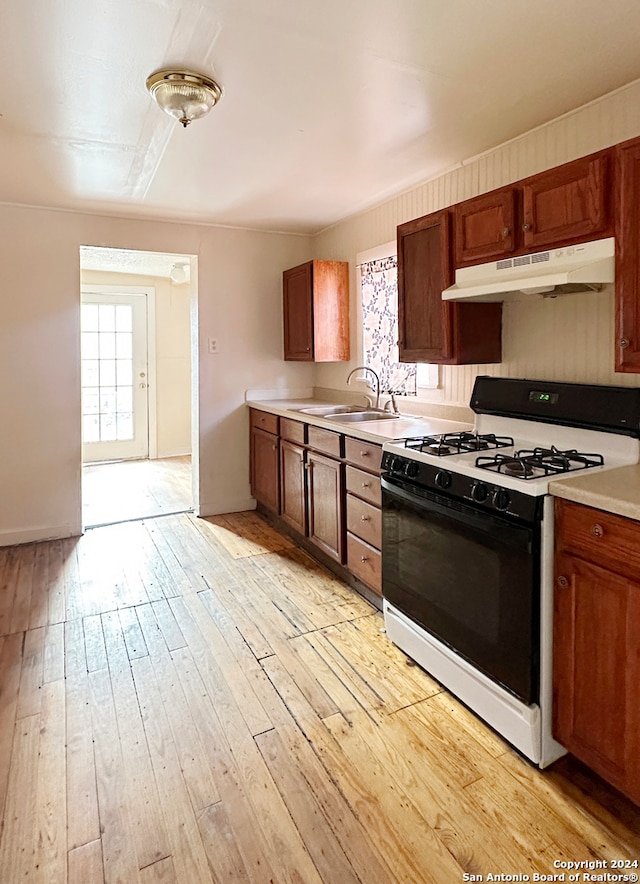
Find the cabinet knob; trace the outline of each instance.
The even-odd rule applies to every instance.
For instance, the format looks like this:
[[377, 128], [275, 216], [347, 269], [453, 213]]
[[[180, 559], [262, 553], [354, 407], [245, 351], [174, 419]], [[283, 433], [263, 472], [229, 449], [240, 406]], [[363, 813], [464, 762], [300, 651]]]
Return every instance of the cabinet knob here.
[[361, 516], [361, 521], [364, 522], [369, 521], [370, 519], [370, 517], [364, 514], [362, 515]]
[[370, 487], [370, 483], [368, 482], [362, 482], [362, 488], [366, 488]]
[[526, 231], [530, 230], [531, 226], [529, 223], [525, 222], [522, 226], [522, 230], [526, 232]]
[[509, 236], [510, 232], [510, 228], [506, 227], [502, 229], [502, 236], [503, 238], [507, 238]]
[[361, 556], [360, 559], [361, 563], [364, 563], [368, 561], [368, 557], [364, 556]]
[[604, 534], [604, 530], [602, 526], [596, 523], [592, 526], [591, 531], [594, 537], [602, 537]]
[[367, 451], [361, 451], [360, 454], [361, 457], [365, 457], [369, 456], [369, 452]]
[[566, 588], [569, 584], [569, 582], [566, 576], [562, 575], [557, 578], [557, 583], [560, 588]]
[[630, 340], [626, 337], [622, 337], [619, 341], [619, 347], [623, 349], [624, 349], [628, 348], [630, 344]]
[[272, 450], [277, 450], [277, 444], [273, 444], [272, 446]]

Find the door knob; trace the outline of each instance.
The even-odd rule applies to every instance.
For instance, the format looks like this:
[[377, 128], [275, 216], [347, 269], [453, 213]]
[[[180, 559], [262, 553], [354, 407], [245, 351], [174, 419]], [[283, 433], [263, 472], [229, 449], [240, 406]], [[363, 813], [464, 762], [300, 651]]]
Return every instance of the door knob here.
[[146, 383], [142, 382], [139, 384], [139, 388], [141, 389], [145, 389], [147, 387]]

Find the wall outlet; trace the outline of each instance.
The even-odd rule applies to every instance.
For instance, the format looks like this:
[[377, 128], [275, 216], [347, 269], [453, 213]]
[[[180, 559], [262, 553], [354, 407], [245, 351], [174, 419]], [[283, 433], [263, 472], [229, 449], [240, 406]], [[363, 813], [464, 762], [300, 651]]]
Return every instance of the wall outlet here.
[[218, 339], [210, 337], [208, 339], [208, 352], [211, 354], [216, 354], [219, 352], [218, 345]]

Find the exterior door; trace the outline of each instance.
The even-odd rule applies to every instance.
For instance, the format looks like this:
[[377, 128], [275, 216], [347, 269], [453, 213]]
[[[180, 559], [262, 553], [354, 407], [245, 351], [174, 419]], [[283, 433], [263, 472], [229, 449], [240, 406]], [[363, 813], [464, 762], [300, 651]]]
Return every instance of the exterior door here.
[[147, 338], [147, 299], [145, 294], [83, 294], [81, 306], [81, 333], [83, 462], [129, 459], [147, 457], [149, 452]]

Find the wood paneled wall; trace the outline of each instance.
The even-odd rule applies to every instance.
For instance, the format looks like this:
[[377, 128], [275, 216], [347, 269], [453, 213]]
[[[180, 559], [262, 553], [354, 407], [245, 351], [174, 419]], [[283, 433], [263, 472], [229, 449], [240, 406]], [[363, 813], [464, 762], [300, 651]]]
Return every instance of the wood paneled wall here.
[[[640, 134], [640, 80], [635, 82], [525, 134], [480, 156], [468, 160], [444, 174], [325, 230], [316, 237], [315, 254], [351, 262], [352, 316], [356, 316], [357, 279], [355, 269], [357, 253], [394, 239], [396, 225], [454, 203], [609, 146]], [[474, 378], [478, 373], [518, 377], [527, 377], [631, 386], [640, 385], [640, 376], [616, 374], [613, 369], [613, 287], [598, 293], [567, 296], [556, 299], [534, 299], [530, 302], [507, 304], [504, 312], [503, 361], [500, 365], [480, 366], [444, 366], [441, 372], [445, 402], [468, 404]], [[345, 366], [322, 366], [316, 370], [317, 386], [344, 388]], [[352, 329], [352, 349], [354, 361], [360, 358], [355, 345], [357, 331]]]

